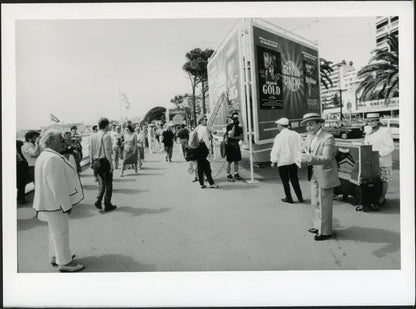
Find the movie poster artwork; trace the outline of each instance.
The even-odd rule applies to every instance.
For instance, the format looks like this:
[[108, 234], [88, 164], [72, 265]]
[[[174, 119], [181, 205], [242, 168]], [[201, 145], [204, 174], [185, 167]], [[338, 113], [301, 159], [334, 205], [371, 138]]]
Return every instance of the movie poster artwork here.
[[281, 56], [279, 52], [265, 48], [261, 46], [257, 46], [257, 58], [259, 89], [259, 97], [260, 101], [259, 103], [260, 109], [283, 109], [282, 79]]
[[316, 57], [305, 52], [303, 52], [303, 63], [305, 92], [305, 96], [306, 104], [307, 109], [311, 109], [319, 107], [319, 74], [317, 66], [317, 57]]

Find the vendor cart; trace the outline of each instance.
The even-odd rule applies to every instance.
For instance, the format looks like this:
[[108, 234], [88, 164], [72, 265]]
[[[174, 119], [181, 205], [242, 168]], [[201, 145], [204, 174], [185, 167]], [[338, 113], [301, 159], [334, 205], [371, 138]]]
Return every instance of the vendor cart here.
[[344, 200], [350, 196], [354, 196], [354, 203], [357, 211], [364, 210], [378, 210], [379, 206], [379, 200], [381, 193], [381, 183], [379, 175], [379, 155], [377, 151], [373, 151], [371, 145], [365, 145], [354, 143], [336, 142], [337, 152], [336, 158], [338, 165], [338, 173], [341, 185], [333, 189], [335, 196], [342, 194]]

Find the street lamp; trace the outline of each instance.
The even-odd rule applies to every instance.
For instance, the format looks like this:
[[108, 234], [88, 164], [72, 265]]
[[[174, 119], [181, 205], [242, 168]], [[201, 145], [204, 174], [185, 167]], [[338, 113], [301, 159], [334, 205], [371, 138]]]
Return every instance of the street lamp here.
[[342, 89], [340, 88], [335, 91], [339, 91], [340, 99], [340, 122], [342, 119], [342, 104], [343, 106], [342, 99], [342, 93], [343, 91], [347, 91], [347, 89]]

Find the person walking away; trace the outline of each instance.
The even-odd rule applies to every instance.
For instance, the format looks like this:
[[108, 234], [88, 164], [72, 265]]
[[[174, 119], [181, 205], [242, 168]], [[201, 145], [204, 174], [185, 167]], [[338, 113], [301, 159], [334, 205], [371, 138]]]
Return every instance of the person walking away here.
[[135, 173], [137, 174], [137, 137], [134, 133], [134, 131], [131, 125], [127, 125], [124, 131], [124, 141], [123, 162], [122, 166], [121, 175], [119, 176], [123, 177], [124, 175], [124, 169], [125, 171], [127, 165], [133, 165], [135, 169]]
[[316, 234], [313, 238], [317, 241], [324, 240], [330, 238], [332, 234], [332, 218], [333, 196], [333, 188], [340, 185], [337, 163], [335, 159], [336, 150], [334, 137], [330, 134], [322, 129], [323, 120], [318, 113], [306, 113], [303, 117], [300, 125], [305, 125], [308, 133], [304, 145], [304, 149], [305, 153], [301, 155], [301, 162], [308, 164], [308, 179], [311, 185], [311, 202], [313, 209], [313, 227], [307, 231]]
[[29, 170], [29, 180], [31, 181], [35, 181], [35, 164], [37, 159], [41, 152], [41, 149], [39, 145], [40, 136], [39, 132], [32, 130], [28, 131], [25, 135], [25, 142], [22, 147], [21, 149], [23, 157], [25, 158], [28, 164]]
[[273, 146], [270, 154], [271, 166], [273, 167], [277, 164], [280, 177], [284, 188], [285, 198], [280, 199], [284, 202], [289, 203], [293, 203], [290, 189], [289, 180], [291, 182], [296, 195], [299, 202], [303, 203], [304, 202], [298, 178], [298, 167], [295, 162], [299, 162], [299, 157], [302, 150], [302, 137], [296, 132], [288, 129], [289, 121], [287, 118], [281, 118], [275, 122], [279, 132], [275, 137]]
[[380, 115], [377, 113], [370, 113], [366, 115], [366, 120], [371, 130], [365, 135], [364, 144], [368, 145], [372, 145], [372, 151], [378, 151], [379, 155], [379, 174], [382, 185], [382, 190], [381, 195], [379, 199], [379, 204], [380, 206], [384, 205], [386, 201], [385, 196], [387, 192], [388, 187], [388, 183], [392, 181], [393, 177], [392, 160], [392, 154], [394, 150], [394, 142], [389, 128], [380, 126]]
[[122, 159], [122, 138], [123, 134], [121, 132], [121, 126], [115, 125], [113, 125], [112, 130], [110, 133], [111, 138], [112, 142], [112, 148], [114, 159], [114, 165], [115, 169], [118, 169], [118, 164], [121, 157]]
[[[243, 130], [239, 124], [238, 113], [234, 112], [231, 116], [232, 123], [226, 126], [226, 156], [227, 166], [226, 170], [227, 174], [227, 181], [233, 182], [236, 180], [243, 180], [239, 173], [238, 174], [239, 168], [239, 162], [242, 158], [240, 149], [239, 142], [242, 138], [243, 134]], [[231, 164], [234, 163], [234, 179], [231, 173]]]
[[149, 152], [151, 153], [155, 152], [155, 132], [154, 125], [152, 124], [150, 124], [148, 130], [148, 136]]
[[73, 146], [74, 151], [73, 152], [75, 159], [77, 167], [77, 172], [80, 173], [81, 171], [81, 167], [80, 163], [83, 157], [82, 148], [82, 143], [81, 145], [82, 139], [82, 138], [77, 132], [77, 126], [72, 126], [71, 129], [71, 131]]
[[[108, 118], [101, 118], [98, 123], [99, 131], [91, 136], [90, 151], [90, 163], [97, 176], [99, 184], [99, 189], [96, 202], [94, 203], [95, 207], [105, 212], [111, 211], [117, 208], [111, 203], [113, 184], [113, 176], [112, 147], [112, 143], [111, 138], [108, 132], [110, 130]], [[104, 196], [104, 209], [102, 209], [102, 200]]]
[[23, 143], [22, 141], [18, 140], [16, 140], [16, 163], [17, 197], [17, 202], [22, 204], [26, 203], [25, 194], [25, 190], [27, 182], [28, 184], [29, 178], [29, 167], [27, 162], [23, 155], [21, 150]]
[[144, 152], [145, 138], [143, 130], [140, 126], [137, 126], [135, 129], [136, 138], [137, 142], [137, 156], [138, 162], [137, 160], [138, 166], [138, 168], [141, 169], [143, 165], [144, 156]]
[[163, 132], [162, 136], [162, 140], [166, 154], [166, 161], [172, 162], [173, 143], [175, 137], [172, 131], [171, 126], [167, 126], [166, 130]]
[[181, 128], [177, 133], [177, 138], [179, 138], [183, 155], [185, 159], [185, 149], [188, 144], [189, 140], [189, 132], [185, 124], [182, 124]]
[[73, 206], [79, 203], [84, 197], [80, 180], [76, 168], [66, 160], [64, 156], [59, 153], [65, 149], [64, 139], [59, 131], [53, 130], [48, 130], [42, 134], [40, 142], [44, 150], [39, 156], [35, 166], [35, 190], [33, 206], [39, 219], [47, 221], [49, 230], [49, 261], [52, 266], [58, 266], [59, 272], [75, 272], [84, 269], [84, 265], [73, 261], [74, 255], [71, 254], [70, 243], [69, 216]]
[[211, 145], [210, 140], [210, 133], [206, 125], [208, 120], [206, 116], [202, 115], [198, 121], [198, 125], [195, 130], [199, 143], [198, 147], [195, 152], [197, 160], [198, 179], [202, 190], [207, 187], [204, 183], [204, 173], [207, 178], [211, 188], [216, 188], [220, 187], [213, 181], [212, 174], [210, 163], [207, 159], [208, 153], [209, 155], [209, 150], [208, 146]]

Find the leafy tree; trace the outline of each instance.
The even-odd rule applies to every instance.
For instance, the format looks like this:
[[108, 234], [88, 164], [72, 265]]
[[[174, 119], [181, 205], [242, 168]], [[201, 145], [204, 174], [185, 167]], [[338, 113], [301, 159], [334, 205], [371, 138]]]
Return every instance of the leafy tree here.
[[160, 120], [165, 121], [165, 117], [166, 109], [165, 107], [158, 106], [153, 108], [148, 111], [143, 119], [142, 123], [150, 123], [154, 120]]
[[330, 89], [328, 88], [333, 87], [333, 83], [329, 75], [334, 71], [332, 67], [332, 62], [327, 60], [323, 58], [320, 58], [320, 77], [321, 83], [325, 88], [326, 89]]
[[358, 77], [362, 79], [362, 80], [356, 92], [359, 93], [360, 100], [364, 101], [379, 98], [384, 98], [387, 103], [393, 96], [397, 96], [399, 91], [399, 75], [398, 42], [397, 36], [390, 34], [385, 38], [388, 45], [388, 50], [376, 49], [372, 52], [373, 55], [368, 64], [361, 69], [358, 73]]
[[208, 89], [207, 86], [207, 67], [208, 59], [214, 51], [209, 49], [205, 49], [204, 51], [199, 48], [195, 48], [190, 51], [185, 55], [187, 62], [182, 66], [183, 70], [187, 73], [189, 78], [191, 82], [192, 92], [192, 106], [193, 118], [196, 124], [196, 98], [195, 94], [197, 85], [201, 83], [202, 85], [201, 89], [203, 95], [202, 98], [202, 105], [203, 113], [206, 113], [205, 99], [205, 95]]
[[190, 103], [191, 97], [189, 94], [185, 94], [183, 95], [175, 95], [175, 97], [170, 100], [170, 102], [176, 105], [176, 110], [180, 111], [184, 113], [185, 113], [186, 117], [188, 121], [191, 119], [191, 112]]

